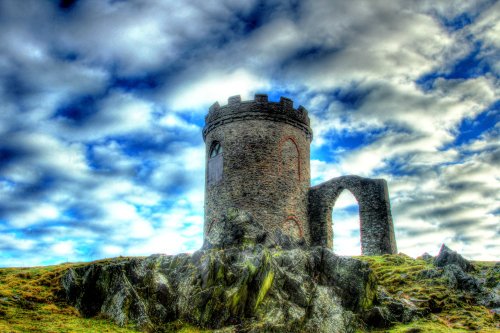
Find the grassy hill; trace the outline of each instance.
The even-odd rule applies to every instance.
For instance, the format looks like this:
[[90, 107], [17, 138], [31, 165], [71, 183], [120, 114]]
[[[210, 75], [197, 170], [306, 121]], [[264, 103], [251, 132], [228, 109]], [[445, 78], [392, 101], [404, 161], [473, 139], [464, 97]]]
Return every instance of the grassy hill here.
[[[361, 257], [357, 258], [369, 263], [377, 278], [379, 286], [389, 295], [408, 300], [428, 314], [407, 324], [395, 324], [390, 329], [372, 330], [374, 332], [404, 332], [408, 333], [427, 332], [500, 332], [500, 316], [482, 306], [476, 304], [472, 296], [465, 291], [451, 290], [442, 277], [437, 278], [427, 277], [422, 273], [435, 268], [429, 261], [413, 259], [404, 255], [385, 255], [374, 257]], [[26, 268], [0, 268], [0, 332], [135, 332], [134, 327], [120, 327], [105, 318], [82, 318], [76, 309], [68, 305], [63, 298], [60, 282], [61, 277], [68, 268], [85, 265], [87, 263], [67, 264], [53, 266]], [[498, 271], [493, 269], [495, 262], [473, 262], [476, 269], [473, 275], [493, 285], [499, 284], [500, 278]], [[210, 332], [185, 325], [180, 322], [175, 322], [164, 328], [166, 332]], [[231, 327], [226, 332], [232, 332]]]

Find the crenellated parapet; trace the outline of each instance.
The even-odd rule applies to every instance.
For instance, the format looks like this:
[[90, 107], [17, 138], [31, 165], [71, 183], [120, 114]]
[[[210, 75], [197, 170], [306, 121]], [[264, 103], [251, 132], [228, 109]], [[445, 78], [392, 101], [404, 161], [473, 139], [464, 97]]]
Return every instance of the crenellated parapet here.
[[310, 120], [308, 116], [308, 112], [303, 106], [299, 106], [296, 110], [293, 106], [293, 101], [285, 97], [281, 97], [279, 102], [269, 102], [267, 94], [256, 94], [254, 100], [242, 101], [240, 95], [229, 97], [227, 105], [221, 106], [216, 102], [209, 108], [209, 112], [205, 119], [205, 126], [203, 130], [203, 138], [206, 138], [207, 133], [221, 125], [238, 121], [244, 121], [254, 119], [275, 121], [287, 123], [304, 131], [308, 139], [312, 141], [312, 131], [310, 127]]

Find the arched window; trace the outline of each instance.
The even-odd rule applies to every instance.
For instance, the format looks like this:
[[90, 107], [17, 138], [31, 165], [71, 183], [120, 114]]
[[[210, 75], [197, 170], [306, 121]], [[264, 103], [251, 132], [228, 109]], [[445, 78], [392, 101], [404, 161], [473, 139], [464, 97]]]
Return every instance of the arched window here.
[[208, 175], [207, 179], [208, 181], [208, 185], [212, 185], [218, 183], [222, 179], [223, 169], [223, 153], [222, 155], [223, 149], [221, 143], [217, 141], [214, 141], [211, 146], [209, 155], [208, 164], [207, 169], [208, 167]]
[[210, 153], [210, 158], [211, 158], [215, 157], [221, 153], [222, 153], [222, 147], [220, 143], [220, 142], [215, 141], [212, 145]]

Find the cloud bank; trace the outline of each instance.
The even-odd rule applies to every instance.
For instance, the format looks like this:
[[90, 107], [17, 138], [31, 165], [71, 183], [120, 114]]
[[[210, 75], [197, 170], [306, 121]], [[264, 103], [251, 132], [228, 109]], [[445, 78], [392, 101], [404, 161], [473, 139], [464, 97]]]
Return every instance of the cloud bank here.
[[[473, 259], [496, 260], [500, 257], [499, 188], [500, 147], [499, 142], [500, 4], [495, 1], [451, 1], [437, 4], [432, 1], [221, 1], [194, 1], [187, 3], [168, 1], [6, 1], [0, 2], [0, 212], [0, 266], [21, 266], [96, 259], [103, 257], [193, 251], [201, 246], [203, 225], [204, 147], [201, 132], [207, 107], [215, 101], [225, 104], [226, 97], [237, 94], [249, 99], [256, 93], [268, 93], [273, 101], [284, 95], [309, 109], [314, 133], [311, 164], [313, 185], [346, 173], [388, 179], [399, 250], [413, 256], [436, 251], [443, 242]], [[346, 194], [335, 209], [335, 252], [351, 255], [360, 250], [356, 202]]]

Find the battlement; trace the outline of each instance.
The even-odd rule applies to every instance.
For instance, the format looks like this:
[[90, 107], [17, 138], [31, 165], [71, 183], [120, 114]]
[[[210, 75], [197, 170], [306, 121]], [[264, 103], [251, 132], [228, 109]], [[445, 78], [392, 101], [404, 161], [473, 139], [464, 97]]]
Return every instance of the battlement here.
[[293, 106], [293, 101], [285, 97], [280, 97], [280, 102], [269, 102], [267, 94], [255, 94], [254, 100], [242, 101], [240, 95], [229, 97], [227, 105], [221, 106], [216, 102], [209, 108], [209, 112], [205, 118], [205, 126], [203, 132], [204, 139], [209, 131], [223, 124], [236, 121], [240, 121], [252, 119], [257, 119], [284, 122], [301, 129], [306, 133], [308, 138], [312, 140], [312, 131], [310, 127], [310, 120], [308, 116], [308, 112], [303, 106], [299, 106], [296, 110]]

